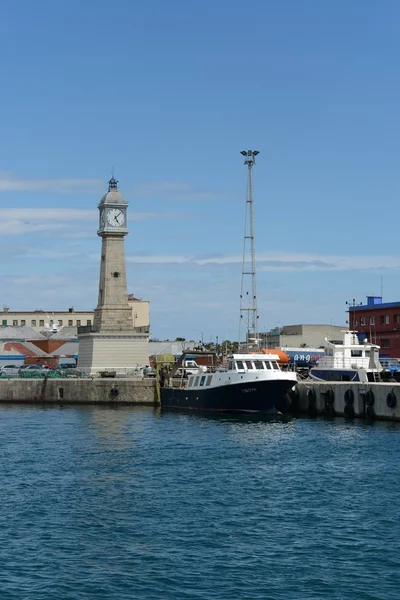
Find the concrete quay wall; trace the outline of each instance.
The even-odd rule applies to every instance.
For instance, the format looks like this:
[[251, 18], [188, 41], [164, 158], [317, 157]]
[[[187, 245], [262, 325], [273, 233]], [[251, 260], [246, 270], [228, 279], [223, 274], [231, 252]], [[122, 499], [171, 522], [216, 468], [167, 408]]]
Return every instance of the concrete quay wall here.
[[284, 412], [296, 412], [311, 415], [318, 415], [330, 417], [341, 416], [352, 418], [400, 421], [400, 383], [395, 382], [383, 383], [366, 383], [338, 382], [320, 383], [322, 382], [300, 381], [292, 395], [290, 401]]
[[145, 380], [124, 378], [106, 379], [33, 379], [13, 378], [15, 379], [0, 380], [0, 403], [33, 403], [66, 404], [141, 405], [157, 405], [155, 380], [149, 379]]

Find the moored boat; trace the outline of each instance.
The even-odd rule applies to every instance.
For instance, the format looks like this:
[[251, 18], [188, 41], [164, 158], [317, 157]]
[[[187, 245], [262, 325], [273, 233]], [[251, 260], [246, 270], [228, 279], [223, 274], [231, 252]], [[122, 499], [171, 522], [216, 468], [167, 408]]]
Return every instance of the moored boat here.
[[275, 404], [282, 404], [286, 395], [297, 383], [296, 373], [282, 370], [278, 364], [278, 356], [258, 353], [244, 353], [228, 356], [228, 369], [211, 372], [198, 371], [179, 383], [179, 387], [174, 387], [173, 383], [169, 382], [161, 388], [161, 406], [165, 408], [189, 410], [224, 412], [260, 412], [268, 414], [278, 414]]
[[355, 331], [343, 331], [343, 342], [340, 344], [326, 340], [324, 345], [325, 355], [319, 359], [318, 364], [310, 368], [309, 374], [311, 378], [317, 381], [332, 381], [375, 382], [380, 381], [383, 368], [379, 360], [379, 351], [380, 347], [374, 344], [371, 344], [365, 339], [361, 344]]

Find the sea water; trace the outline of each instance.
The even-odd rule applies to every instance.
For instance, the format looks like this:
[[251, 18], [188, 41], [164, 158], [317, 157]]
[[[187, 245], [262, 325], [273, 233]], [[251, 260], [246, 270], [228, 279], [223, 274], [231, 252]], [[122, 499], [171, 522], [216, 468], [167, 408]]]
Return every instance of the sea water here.
[[272, 421], [256, 417], [205, 416], [159, 412], [145, 408], [54, 408], [4, 406], [0, 408], [0, 600], [103, 600], [248, 599], [273, 600], [302, 599], [396, 600], [400, 599], [400, 427], [393, 424], [298, 419]]

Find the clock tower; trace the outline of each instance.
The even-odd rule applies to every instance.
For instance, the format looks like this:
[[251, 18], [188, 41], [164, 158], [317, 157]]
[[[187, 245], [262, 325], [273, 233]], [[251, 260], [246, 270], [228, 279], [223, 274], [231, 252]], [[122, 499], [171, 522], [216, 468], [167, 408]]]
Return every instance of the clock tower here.
[[108, 192], [103, 196], [98, 206], [99, 212], [99, 228], [97, 233], [102, 239], [98, 299], [98, 303], [95, 310], [93, 326], [78, 328], [79, 350], [78, 368], [89, 370], [91, 374], [104, 370], [115, 370], [121, 374], [129, 373], [136, 365], [148, 365], [148, 335], [135, 333], [132, 316], [132, 309], [128, 302], [124, 238], [128, 234], [127, 223], [127, 202], [117, 187], [118, 182], [112, 177], [109, 182]]

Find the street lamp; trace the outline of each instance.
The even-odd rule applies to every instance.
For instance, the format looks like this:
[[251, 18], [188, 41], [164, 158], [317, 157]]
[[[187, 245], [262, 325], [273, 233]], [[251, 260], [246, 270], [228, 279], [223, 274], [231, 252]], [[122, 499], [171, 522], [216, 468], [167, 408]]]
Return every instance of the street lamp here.
[[255, 164], [255, 158], [259, 153], [259, 151], [255, 150], [248, 150], [246, 151], [241, 151], [240, 153], [247, 158], [246, 159], [244, 163], [245, 164], [247, 164], [249, 166]]

